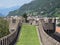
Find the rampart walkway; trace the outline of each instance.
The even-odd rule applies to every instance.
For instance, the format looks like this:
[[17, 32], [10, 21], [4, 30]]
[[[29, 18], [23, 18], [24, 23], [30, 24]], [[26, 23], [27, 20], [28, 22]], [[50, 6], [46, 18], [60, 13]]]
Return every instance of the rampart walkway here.
[[20, 32], [19, 37], [17, 41], [16, 45], [40, 45], [37, 33], [36, 28], [36, 26], [31, 25], [27, 24], [23, 24], [22, 26], [21, 33]]

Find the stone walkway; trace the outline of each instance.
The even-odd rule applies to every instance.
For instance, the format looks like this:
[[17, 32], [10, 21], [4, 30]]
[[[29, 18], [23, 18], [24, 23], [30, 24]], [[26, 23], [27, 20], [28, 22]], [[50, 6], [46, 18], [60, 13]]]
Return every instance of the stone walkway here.
[[36, 26], [36, 28], [39, 40], [40, 44], [41, 45], [42, 45], [41, 39], [39, 35], [38, 26]]

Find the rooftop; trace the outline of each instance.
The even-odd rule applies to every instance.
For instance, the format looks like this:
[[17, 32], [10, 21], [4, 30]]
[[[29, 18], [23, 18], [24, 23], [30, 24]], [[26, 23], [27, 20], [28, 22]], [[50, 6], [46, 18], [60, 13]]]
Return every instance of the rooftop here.
[[59, 32], [60, 34], [60, 27], [56, 27], [56, 32]]

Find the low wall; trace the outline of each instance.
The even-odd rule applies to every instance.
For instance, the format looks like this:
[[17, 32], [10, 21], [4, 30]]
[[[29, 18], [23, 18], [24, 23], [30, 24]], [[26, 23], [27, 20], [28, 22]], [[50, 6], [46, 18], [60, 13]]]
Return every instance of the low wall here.
[[11, 33], [8, 35], [4, 37], [0, 38], [0, 45], [8, 45], [16, 38], [18, 31], [18, 27], [22, 25], [18, 25], [21, 23], [18, 23], [16, 30], [15, 30]]
[[51, 37], [46, 33], [44, 32], [43, 27], [41, 21], [39, 21], [39, 25], [38, 29], [40, 36], [42, 43], [42, 45], [60, 45], [60, 42], [56, 41], [55, 39]]

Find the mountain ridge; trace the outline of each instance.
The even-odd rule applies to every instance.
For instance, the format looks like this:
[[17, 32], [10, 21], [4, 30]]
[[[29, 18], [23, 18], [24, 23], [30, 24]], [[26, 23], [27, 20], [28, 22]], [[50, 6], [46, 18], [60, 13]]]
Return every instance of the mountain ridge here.
[[2, 15], [6, 15], [11, 11], [16, 10], [21, 7], [19, 6], [12, 6], [14, 7], [6, 8], [0, 8], [0, 13], [4, 14]]
[[3, 17], [4, 15], [0, 13], [0, 17]]
[[60, 7], [59, 3], [60, 5], [60, 0], [35, 0], [30, 3], [26, 4], [25, 4], [17, 10], [16, 10], [9, 12], [8, 16], [14, 15], [12, 16], [19, 15], [24, 15], [22, 14], [28, 12], [26, 13], [34, 12], [39, 12], [37, 13], [41, 15], [41, 11], [43, 11], [45, 15], [46, 14], [49, 15], [47, 14], [51, 15], [52, 11], [53, 13], [56, 7], [57, 8], [59, 5]]

